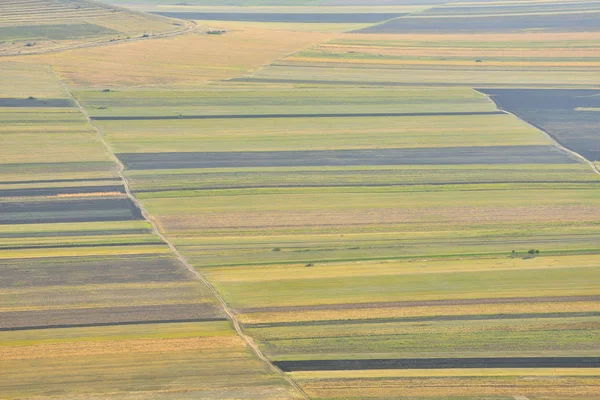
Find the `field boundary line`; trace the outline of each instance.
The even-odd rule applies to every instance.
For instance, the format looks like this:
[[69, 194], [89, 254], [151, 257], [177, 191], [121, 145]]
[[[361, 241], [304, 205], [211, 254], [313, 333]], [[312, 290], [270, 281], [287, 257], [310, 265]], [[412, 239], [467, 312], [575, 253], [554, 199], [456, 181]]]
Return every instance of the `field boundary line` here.
[[96, 133], [99, 139], [106, 149], [117, 166], [117, 172], [123, 183], [126, 194], [129, 198], [139, 209], [144, 219], [150, 223], [153, 233], [161, 239], [169, 248], [176, 257], [190, 272], [195, 278], [207, 286], [221, 305], [224, 311], [233, 325], [236, 332], [246, 343], [253, 351], [258, 358], [268, 365], [271, 370], [280, 376], [306, 400], [310, 400], [308, 394], [293, 380], [284, 372], [267, 358], [249, 335], [245, 334], [235, 314], [224, 299], [213, 285], [195, 268], [186, 259], [179, 251], [160, 230], [157, 222], [148, 212], [141, 202], [137, 199], [131, 190], [130, 185], [124, 174], [125, 166], [117, 156], [112, 147], [106, 140], [103, 131], [93, 124], [91, 117], [71, 91], [63, 81], [58, 73], [53, 69], [54, 72], [62, 87], [69, 96], [74, 102], [76, 106], [86, 119], [88, 123]]
[[495, 104], [497, 109], [509, 115], [513, 116], [524, 123], [528, 125], [545, 134], [551, 141], [553, 146], [566, 153], [572, 156], [586, 164], [591, 168], [593, 172], [600, 175], [600, 169], [593, 161], [589, 160], [585, 157], [577, 152], [570, 149], [564, 145], [555, 137], [544, 129], [530, 122], [525, 120], [516, 114], [505, 109], [495, 102], [491, 96], [476, 89], [475, 90], [479, 93], [483, 94], [487, 99]]

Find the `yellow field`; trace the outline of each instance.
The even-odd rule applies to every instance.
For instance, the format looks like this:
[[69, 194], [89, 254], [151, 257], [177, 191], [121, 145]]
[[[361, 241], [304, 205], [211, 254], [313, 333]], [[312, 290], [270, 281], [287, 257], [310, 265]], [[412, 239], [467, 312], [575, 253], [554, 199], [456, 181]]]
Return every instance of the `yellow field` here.
[[262, 29], [245, 29], [238, 31], [232, 31], [222, 35], [207, 35], [199, 32], [178, 37], [135, 42], [103, 47], [67, 51], [59, 53], [18, 59], [20, 61], [51, 64], [70, 85], [102, 87], [197, 84], [217, 79], [227, 79], [246, 74], [276, 59], [314, 44], [330, 38], [330, 34], [310, 32], [278, 32]]

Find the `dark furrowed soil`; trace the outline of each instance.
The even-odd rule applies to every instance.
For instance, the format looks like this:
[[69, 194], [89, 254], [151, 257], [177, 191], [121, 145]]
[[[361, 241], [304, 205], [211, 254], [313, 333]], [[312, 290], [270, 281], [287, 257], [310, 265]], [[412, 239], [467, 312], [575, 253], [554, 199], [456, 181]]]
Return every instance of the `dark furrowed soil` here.
[[226, 13], [204, 12], [152, 12], [155, 14], [167, 17], [174, 18], [192, 20], [242, 21], [249, 22], [278, 22], [301, 23], [374, 23], [400, 17], [407, 14], [397, 13]]
[[75, 194], [98, 193], [108, 193], [106, 192], [114, 193], [116, 192], [121, 193], [125, 193], [124, 185], [94, 186], [70, 187], [44, 188], [7, 189], [0, 189], [0, 197], [15, 197], [54, 196], [64, 194]]
[[225, 320], [219, 307], [211, 303], [200, 303], [198, 304], [176, 304], [162, 305], [88, 308], [4, 312], [0, 312], [0, 331], [34, 329], [55, 328], [75, 326], [97, 326], [135, 324], [144, 324], [162, 322], [173, 322], [193, 320]]
[[600, 30], [600, 19], [596, 13], [574, 13], [572, 14], [549, 14], [498, 16], [454, 17], [413, 18], [409, 17], [394, 19], [385, 23], [355, 31], [359, 33], [459, 33], [481, 33], [504, 32], [514, 32], [530, 30], [554, 32], [563, 31], [587, 32]]
[[188, 281], [194, 277], [187, 270], [175, 257], [153, 256], [154, 257], [128, 256], [93, 258], [85, 258], [79, 257], [56, 259], [16, 259], [0, 260], [0, 288], [13, 287], [44, 286], [102, 284], [140, 282], [161, 282]]
[[590, 111], [578, 110], [578, 108], [600, 108], [600, 90], [538, 89], [476, 89], [480, 92], [490, 96], [500, 109], [508, 111], [531, 124], [546, 132], [562, 145], [580, 154], [591, 161], [600, 161], [600, 111]]
[[313, 360], [291, 361], [276, 361], [273, 363], [285, 372], [296, 371], [356, 370], [383, 369], [436, 369], [459, 368], [596, 368], [600, 367], [600, 357], [516, 357], [512, 358], [434, 358], [412, 359], [382, 359], [360, 360]]
[[46, 237], [66, 237], [71, 236], [78, 237], [95, 236], [118, 235], [126, 235], [147, 234], [151, 233], [151, 230], [142, 228], [143, 229], [132, 229], [98, 230], [90, 230], [82, 231], [78, 230], [68, 231], [59, 231], [55, 232], [51, 231], [47, 232], [0, 232], [0, 238], [15, 238]]
[[143, 219], [141, 212], [131, 200], [126, 198], [104, 198], [102, 199], [73, 199], [27, 202], [0, 202], [0, 224], [19, 224], [42, 223], [104, 221], [137, 220]]
[[122, 153], [118, 155], [127, 168], [133, 170], [197, 168], [264, 167], [325, 166], [403, 165], [454, 165], [477, 164], [522, 164], [524, 159], [530, 164], [565, 164], [578, 162], [563, 151], [551, 146], [491, 146], [485, 147], [408, 148], [341, 150], [238, 152], [184, 152], [162, 153]]
[[63, 107], [72, 107], [75, 105], [68, 99], [39, 99], [31, 98], [33, 99], [23, 98], [0, 98], [0, 107]]
[[445, 315], [417, 317], [389, 318], [360, 319], [352, 320], [329, 320], [269, 323], [243, 324], [247, 328], [270, 328], [283, 327], [306, 326], [348, 325], [363, 324], [398, 323], [423, 322], [448, 321], [468, 321], [518, 319], [541, 319], [591, 317], [600, 316], [600, 312], [566, 312], [562, 313], [533, 313], [511, 314], [491, 314], [469, 315]]
[[494, 115], [505, 114], [501, 111], [492, 111], [490, 112], [434, 112], [412, 113], [356, 113], [348, 114], [344, 113], [322, 114], [256, 114], [234, 115], [192, 115], [170, 116], [105, 116], [91, 117], [92, 120], [105, 120], [124, 121], [147, 120], [161, 120], [214, 119], [263, 119], [286, 118], [352, 118], [381, 117], [438, 116], [463, 116], [486, 115]]
[[576, 2], [574, 3], [539, 3], [499, 5], [498, 4], [482, 6], [451, 6], [446, 5], [442, 7], [435, 7], [424, 11], [419, 15], [473, 15], [480, 14], [484, 15], [497, 14], [509, 14], [551, 12], [578, 11], [598, 11], [600, 7], [598, 3]]
[[104, 178], [95, 178], [73, 179], [66, 179], [44, 180], [32, 180], [10, 181], [0, 181], [0, 185], [4, 184], [8, 185], [17, 184], [32, 184], [55, 183], [61, 183], [82, 182], [105, 181], [120, 181], [120, 178], [116, 177], [108, 177]]
[[482, 304], [503, 304], [526, 303], [548, 303], [563, 302], [586, 301], [600, 301], [600, 295], [598, 296], [562, 296], [528, 297], [496, 298], [465, 299], [447, 300], [434, 300], [412, 301], [390, 302], [353, 303], [335, 304], [328, 304], [309, 306], [292, 306], [241, 308], [236, 310], [237, 313], [287, 312], [300, 311], [310, 311], [331, 310], [354, 309], [381, 308], [410, 307], [435, 306], [471, 305]]

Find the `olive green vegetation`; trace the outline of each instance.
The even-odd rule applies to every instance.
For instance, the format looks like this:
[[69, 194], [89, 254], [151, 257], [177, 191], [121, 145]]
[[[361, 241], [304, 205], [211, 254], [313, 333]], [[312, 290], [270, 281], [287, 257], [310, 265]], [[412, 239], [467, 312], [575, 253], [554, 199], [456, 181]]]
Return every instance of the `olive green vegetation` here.
[[[0, 361], [3, 371], [0, 381], [0, 396], [4, 399], [43, 398], [140, 398], [165, 399], [198, 398], [291, 399], [297, 396], [287, 383], [254, 354], [238, 336], [209, 288], [197, 280], [153, 231], [150, 223], [137, 217], [136, 207], [127, 201], [115, 164], [93, 128], [75, 105], [69, 98], [52, 69], [46, 66], [27, 65], [20, 68], [12, 64], [0, 63], [2, 85], [1, 92], [12, 106], [0, 108], [0, 272]], [[46, 102], [57, 107], [35, 107]], [[214, 322], [177, 322], [194, 321], [219, 320]], [[79, 222], [68, 222], [76, 215]]]
[[[170, 242], [212, 283], [234, 311], [244, 330], [271, 360], [358, 359], [436, 357], [597, 356], [599, 327], [600, 177], [586, 164], [567, 156], [563, 164], [534, 163], [526, 158], [514, 164], [467, 164], [435, 165], [435, 156], [424, 165], [388, 165], [207, 168], [125, 170], [132, 189]], [[235, 161], [236, 152], [405, 148], [463, 148], [540, 146], [559, 153], [549, 136], [511, 115], [427, 115], [438, 113], [476, 113], [497, 111], [493, 102], [473, 87], [597, 87], [597, 37], [591, 32], [538, 32], [481, 35], [464, 32], [444, 35], [339, 34], [328, 41], [285, 57], [236, 80], [184, 87], [112, 87], [108, 90], [74, 87], [74, 95], [92, 117], [275, 115], [281, 118], [247, 118], [144, 120], [93, 120], [117, 154], [186, 153], [219, 152]], [[182, 399], [209, 398], [282, 399], [298, 396], [252, 353], [226, 320], [176, 323], [167, 319], [224, 318], [222, 311], [207, 287], [194, 280], [145, 221], [124, 220], [0, 225], [0, 266], [8, 283], [0, 288], [1, 320], [33, 325], [59, 317], [51, 323], [91, 323], [137, 312], [140, 323], [161, 319], [165, 323], [0, 332], [0, 359], [9, 372], [0, 378], [0, 391], [6, 398], [43, 398]], [[589, 400], [597, 396], [598, 369], [534, 370], [315, 371], [290, 373], [312, 399], [474, 399]], [[113, 162], [82, 114], [73, 105], [61, 107], [0, 107], [0, 190], [89, 188], [120, 182]], [[0, 98], [69, 99], [50, 67], [1, 63]], [[1, 197], [6, 204], [50, 204], [70, 196]], [[425, 114], [390, 117], [315, 117], [319, 114], [392, 113]], [[90, 201], [125, 197], [118, 193], [91, 193]], [[534, 7], [567, 10], [567, 4], [541, 2]], [[510, 6], [508, 13], [530, 12], [529, 5]], [[240, 3], [193, 1], [193, 5], [236, 5]], [[479, 12], [444, 7], [429, 12]], [[252, 6], [282, 5], [287, 2], [255, 1]], [[302, 5], [330, 5], [339, 1], [302, 2]], [[228, 25], [243, 37], [244, 23]], [[302, 118], [280, 114], [316, 115]], [[248, 29], [275, 27], [251, 25]]]
[[[130, 170], [125, 172], [133, 189], [173, 243], [210, 280], [238, 314], [248, 332], [272, 360], [289, 360], [421, 357], [597, 355], [598, 310], [578, 303], [598, 294], [598, 177], [586, 164], [535, 165], [524, 163], [511, 165], [307, 167], [291, 168], [280, 167]], [[95, 121], [118, 151], [135, 153], [203, 151], [222, 151], [225, 157], [235, 157], [235, 151], [262, 151], [398, 147], [487, 146], [549, 144], [549, 137], [509, 115], [476, 115], [378, 118], [305, 118], [137, 121]], [[227, 85], [196, 95], [182, 91], [180, 100], [167, 93], [164, 105], [159, 102], [162, 90], [131, 90], [110, 94], [118, 105], [129, 95], [133, 101], [118, 111], [102, 93], [82, 91], [77, 94], [92, 112], [125, 116], [169, 115], [179, 108], [182, 115], [271, 113], [374, 112], [396, 108], [414, 112], [491, 111], [490, 101], [466, 88], [432, 89], [428, 87], [377, 89], [361, 98], [356, 87], [302, 87], [284, 90], [278, 85]], [[452, 306], [454, 320], [441, 322], [402, 320], [386, 304], [401, 302], [460, 301], [467, 299], [482, 308], [483, 316]], [[351, 398], [342, 388], [351, 380], [324, 376], [298, 380], [313, 398]], [[401, 381], [379, 387], [382, 377], [354, 380], [359, 397], [383, 398], [406, 388]], [[551, 299], [566, 296], [564, 302], [530, 315], [528, 308], [538, 299]], [[454, 378], [454, 384], [464, 385], [473, 396], [484, 393], [465, 378]], [[499, 311], [486, 308], [487, 302], [499, 300], [510, 302]], [[354, 305], [368, 306], [368, 311], [348, 314]], [[589, 383], [578, 388], [578, 397], [590, 392]], [[452, 390], [443, 388], [430, 398], [441, 398]], [[499, 393], [507, 393], [500, 382], [495, 380]], [[448, 307], [434, 314], [443, 319]]]

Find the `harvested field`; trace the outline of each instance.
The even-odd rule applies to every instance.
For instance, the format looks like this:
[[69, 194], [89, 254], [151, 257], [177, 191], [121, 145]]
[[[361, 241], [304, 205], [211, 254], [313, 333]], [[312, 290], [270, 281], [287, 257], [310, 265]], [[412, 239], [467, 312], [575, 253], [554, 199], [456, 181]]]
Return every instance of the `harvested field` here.
[[168, 116], [104, 116], [92, 117], [93, 120], [104, 121], [109, 121], [113, 120], [118, 121], [153, 120], [205, 119], [266, 119], [289, 118], [358, 118], [381, 117], [416, 117], [439, 116], [463, 116], [486, 115], [501, 115], [505, 113], [498, 111], [498, 112], [491, 111], [487, 112], [462, 112], [418, 113], [374, 113], [352, 114], [266, 114], [262, 115], [258, 114], [236, 115], [190, 115]]
[[376, 26], [361, 29], [356, 33], [387, 34], [391, 33], [402, 34], [427, 33], [469, 33], [516, 32], [534, 30], [549, 32], [565, 31], [570, 32], [581, 32], [600, 31], [600, 20], [596, 13], [565, 13], [563, 14], [545, 14], [501, 16], [449, 17], [407, 17], [395, 19]]
[[299, 166], [349, 166], [372, 165], [450, 165], [473, 164], [519, 164], [525, 159], [532, 164], [567, 164], [577, 162], [564, 152], [549, 146], [496, 146], [494, 147], [467, 147], [407, 149], [355, 150], [265, 152], [240, 152], [228, 153], [224, 152], [202, 153], [127, 153], [117, 155], [130, 170], [157, 169], [212, 168], [284, 167]]
[[392, 13], [337, 13], [333, 14], [325, 13], [315, 13], [313, 14], [301, 13], [232, 13], [228, 12], [224, 13], [198, 12], [152, 12], [155, 14], [171, 18], [175, 18], [193, 20], [218, 21], [237, 21], [260, 22], [312, 23], [375, 23], [401, 17], [406, 14]]
[[50, 329], [76, 327], [85, 327], [142, 324], [205, 321], [214, 320], [226, 320], [220, 308], [214, 304], [210, 303], [150, 305], [144, 306], [127, 306], [65, 309], [41, 310], [0, 312], [1, 319], [0, 331]]
[[[599, 382], [598, 373], [596, 369], [587, 369], [588, 374], [582, 374], [580, 369], [556, 369], [554, 375], [547, 369], [531, 374], [536, 369], [522, 370], [505, 369], [509, 374], [491, 374], [495, 369], [470, 369], [457, 376], [447, 373], [448, 377], [437, 376], [436, 372], [446, 370], [424, 370], [430, 375], [411, 377], [405, 373], [401, 376], [387, 376], [389, 371], [373, 371], [368, 377], [352, 376], [357, 374], [361, 375], [364, 371], [344, 371], [344, 377], [329, 370], [326, 375], [338, 375], [334, 378], [325, 378], [299, 377], [301, 386], [315, 398], [332, 399], [367, 398], [388, 399], [392, 396], [397, 399], [423, 398], [478, 398], [506, 400], [530, 398], [563, 399], [593, 399], [596, 395]], [[303, 374], [324, 374], [321, 372], [299, 372], [292, 375]], [[418, 371], [420, 370], [398, 370], [402, 372]]]
[[317, 360], [295, 361], [276, 361], [275, 363], [278, 367], [287, 372], [296, 371], [347, 370], [405, 369], [438, 369], [461, 368], [600, 368], [600, 357], [525, 357], [521, 358], [459, 358], [411, 359], [381, 359], [359, 360]]
[[245, 29], [241, 31], [233, 31], [223, 35], [208, 35], [201, 33], [191, 33], [186, 35], [162, 39], [146, 40], [87, 49], [77, 49], [53, 54], [39, 55], [17, 59], [22, 63], [37, 63], [52, 64], [66, 80], [76, 86], [103, 88], [112, 87], [197, 84], [218, 79], [226, 79], [240, 76], [260, 67], [276, 58], [281, 57], [331, 37], [331, 34], [308, 32], [275, 32], [264, 29]]
[[510, 112], [547, 133], [564, 146], [580, 154], [591, 161], [600, 161], [600, 136], [598, 136], [598, 128], [600, 124], [600, 113], [585, 110], [600, 106], [600, 90], [525, 89], [478, 89], [479, 91], [488, 95], [497, 104], [499, 108]]

